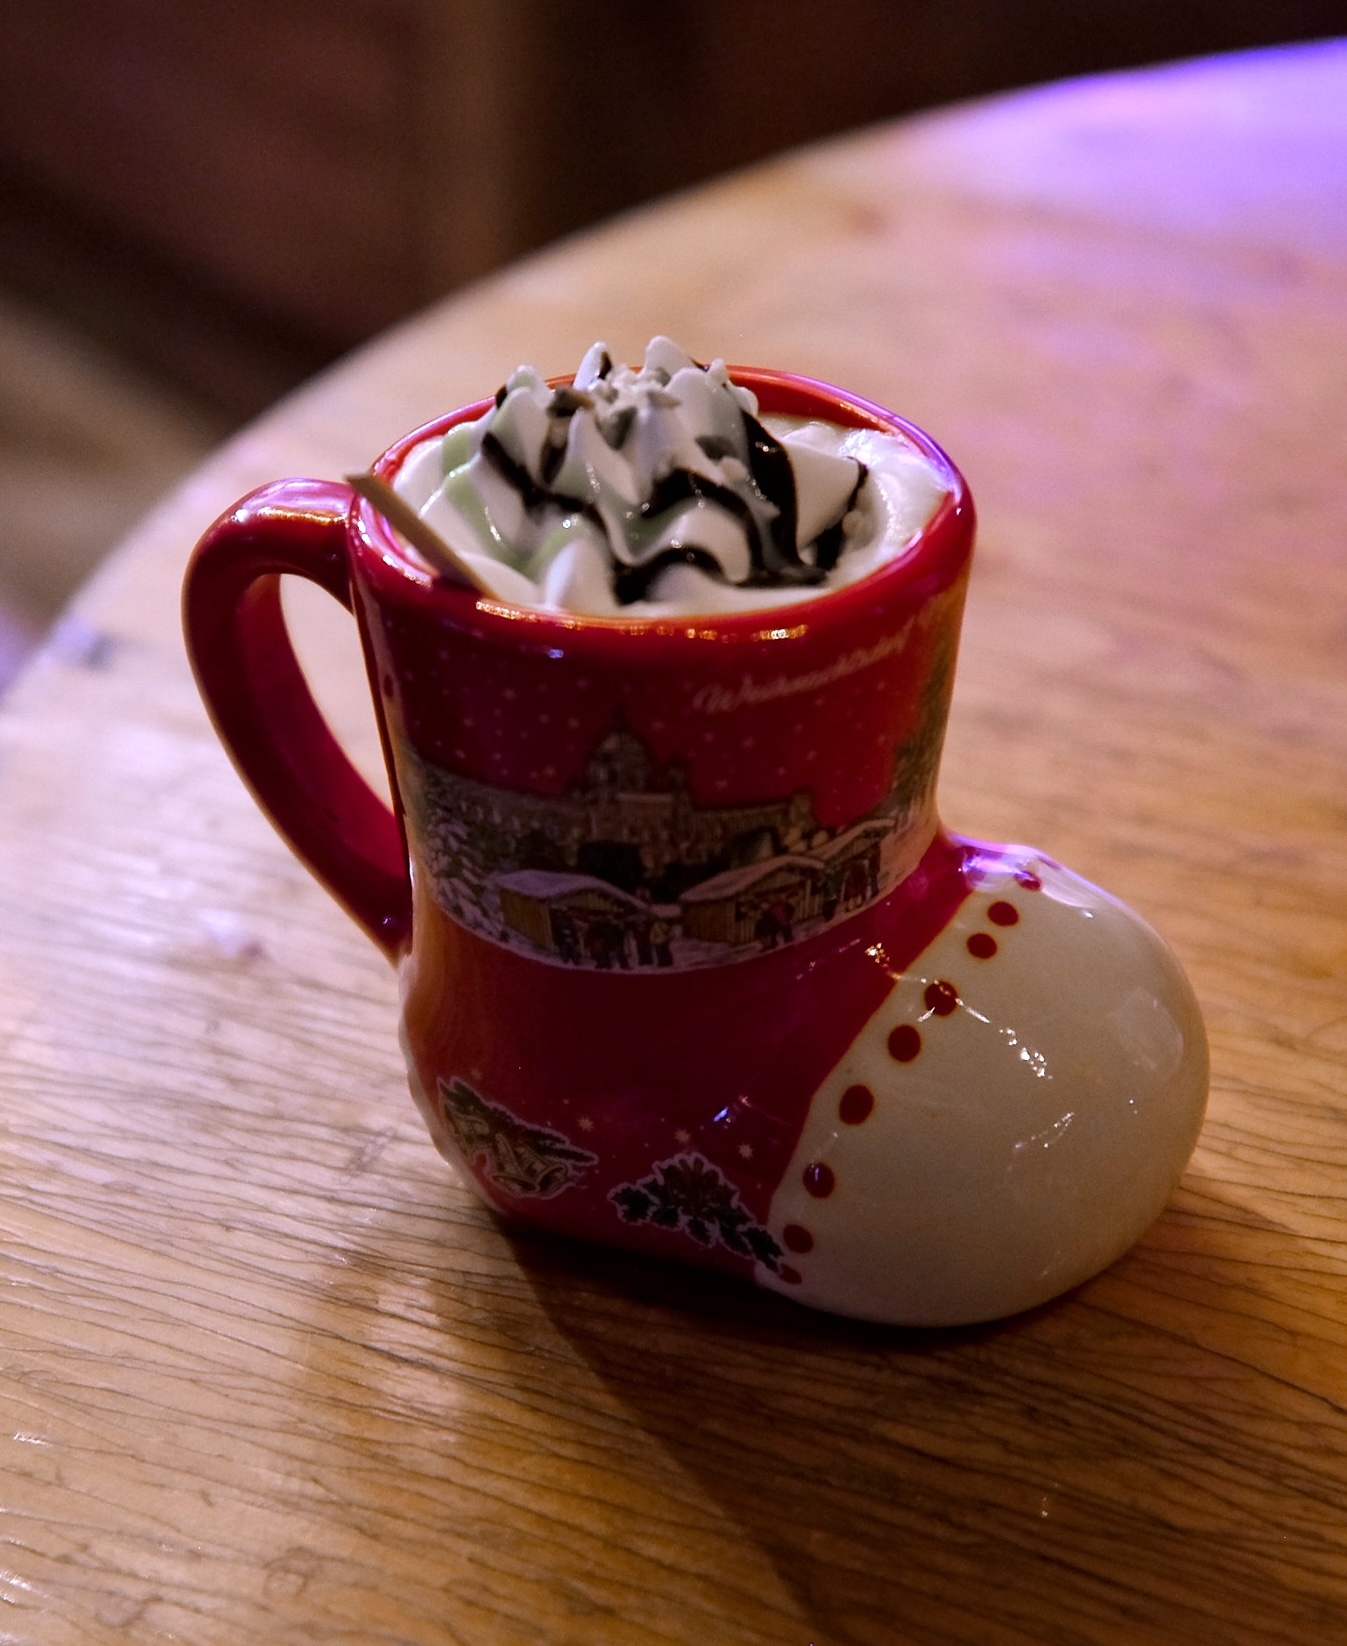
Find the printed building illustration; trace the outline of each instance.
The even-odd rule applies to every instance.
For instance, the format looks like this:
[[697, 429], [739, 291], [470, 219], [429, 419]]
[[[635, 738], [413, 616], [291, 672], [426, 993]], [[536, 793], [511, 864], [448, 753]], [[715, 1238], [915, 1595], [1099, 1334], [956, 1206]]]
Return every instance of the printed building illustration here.
[[928, 684], [917, 729], [895, 752], [893, 786], [873, 812], [836, 833], [820, 828], [808, 790], [759, 805], [699, 808], [691, 798], [685, 769], [674, 762], [660, 771], [645, 743], [624, 723], [616, 723], [593, 750], [583, 782], [562, 798], [511, 792], [453, 774], [403, 750], [412, 836], [438, 903], [454, 918], [482, 935], [557, 964], [623, 970], [712, 965], [787, 944], [884, 895], [913, 867], [913, 841], [928, 816], [944, 722], [946, 672], [937, 668]]

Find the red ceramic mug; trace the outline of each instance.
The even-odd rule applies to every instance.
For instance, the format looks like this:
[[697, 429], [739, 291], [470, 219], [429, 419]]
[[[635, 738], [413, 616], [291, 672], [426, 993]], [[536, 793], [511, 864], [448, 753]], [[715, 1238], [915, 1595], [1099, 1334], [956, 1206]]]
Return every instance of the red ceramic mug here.
[[[1031, 1159], [1016, 1174], [1012, 1143], [1057, 1115], [993, 1047], [994, 1076], [1013, 1096], [986, 1098], [975, 984], [1022, 994], [1006, 922], [1056, 948], [1086, 885], [1028, 851], [982, 847], [941, 830], [933, 798], [974, 531], [972, 499], [953, 464], [927, 436], [893, 414], [837, 389], [778, 372], [734, 369], [768, 412], [886, 431], [916, 447], [944, 478], [948, 494], [912, 546], [870, 577], [796, 605], [730, 615], [623, 621], [512, 607], [440, 579], [345, 485], [289, 480], [256, 491], [213, 525], [196, 549], [184, 589], [188, 648], [215, 727], [262, 807], [294, 850], [400, 968], [409, 1082], [437, 1145], [491, 1205], [556, 1231], [725, 1268], [821, 1307], [884, 1320], [980, 1319], [1039, 1301], [1112, 1259], [1158, 1212], [1195, 1138], [1206, 1080], [1199, 1021], [1168, 951], [1127, 911], [1102, 970], [1166, 998], [1157, 1022], [1142, 1022], [1128, 1066], [1169, 1048], [1150, 1133], [1123, 1148], [1128, 1200], [1107, 1235], [1046, 1266], [1056, 1202], [1035, 1208], [1018, 1235], [1004, 1221], [1037, 1180]], [[391, 813], [355, 772], [320, 718], [286, 636], [277, 585], [285, 573], [314, 580], [356, 615], [395, 802]], [[486, 400], [405, 437], [374, 465], [387, 481], [419, 442], [486, 411]], [[1109, 1088], [1083, 1170], [1116, 1149], [1119, 1115], [1136, 1098]]]

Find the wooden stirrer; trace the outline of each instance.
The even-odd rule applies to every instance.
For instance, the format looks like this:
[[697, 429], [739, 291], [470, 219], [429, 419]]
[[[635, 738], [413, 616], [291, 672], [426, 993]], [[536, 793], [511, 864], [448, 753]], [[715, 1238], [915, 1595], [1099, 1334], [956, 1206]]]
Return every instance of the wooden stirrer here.
[[346, 475], [347, 483], [366, 500], [415, 548], [438, 570], [446, 571], [462, 583], [493, 599], [498, 598], [490, 587], [434, 529], [386, 482], [372, 472], [359, 472]]

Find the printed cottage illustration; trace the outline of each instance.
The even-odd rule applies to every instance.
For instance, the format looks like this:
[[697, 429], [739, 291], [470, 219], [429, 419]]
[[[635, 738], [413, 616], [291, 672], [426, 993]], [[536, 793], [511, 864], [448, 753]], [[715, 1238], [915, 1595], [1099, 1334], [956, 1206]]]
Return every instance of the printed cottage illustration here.
[[624, 723], [615, 724], [593, 751], [583, 781], [562, 798], [521, 794], [458, 776], [403, 750], [408, 804], [422, 860], [437, 902], [449, 915], [480, 934], [555, 964], [609, 970], [676, 968], [722, 963], [785, 945], [884, 895], [912, 868], [911, 838], [929, 809], [943, 728], [944, 692], [933, 682], [919, 726], [895, 753], [893, 786], [873, 812], [837, 832], [820, 827], [808, 790], [756, 806], [700, 807], [693, 802], [684, 768], [673, 762], [660, 771], [645, 743]]

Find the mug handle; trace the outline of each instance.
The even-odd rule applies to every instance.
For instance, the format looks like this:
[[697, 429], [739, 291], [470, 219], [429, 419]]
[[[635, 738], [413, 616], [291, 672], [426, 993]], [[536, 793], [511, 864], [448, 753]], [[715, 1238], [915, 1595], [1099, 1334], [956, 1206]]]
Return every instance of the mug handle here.
[[401, 826], [388, 806], [374, 794], [331, 734], [303, 676], [286, 628], [280, 597], [281, 575], [305, 577], [353, 611], [346, 543], [347, 520], [355, 497], [350, 487], [336, 482], [290, 478], [251, 492], [211, 526], [192, 553], [183, 589], [183, 621], [188, 654], [214, 728], [264, 813], [310, 870], [392, 960], [407, 947], [411, 926], [411, 889]]

